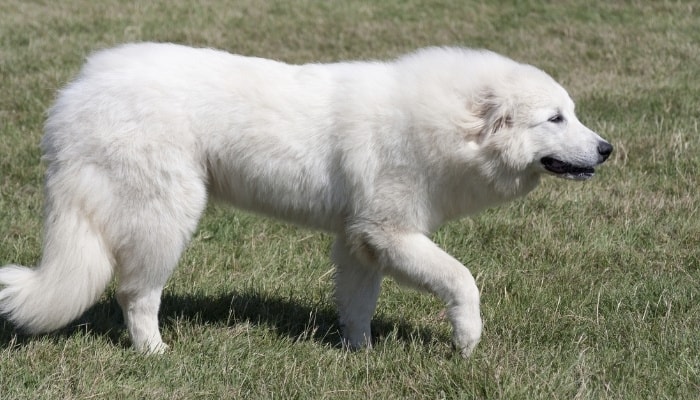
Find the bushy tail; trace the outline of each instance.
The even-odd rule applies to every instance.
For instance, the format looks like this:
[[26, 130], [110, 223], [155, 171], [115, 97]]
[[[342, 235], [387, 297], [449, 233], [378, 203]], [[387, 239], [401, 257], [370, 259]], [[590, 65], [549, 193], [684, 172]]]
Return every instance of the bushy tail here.
[[51, 331], [62, 327], [81, 315], [87, 308], [94, 304], [104, 291], [112, 276], [113, 264], [111, 253], [105, 245], [102, 236], [77, 208], [46, 216], [45, 222], [44, 249], [40, 265], [33, 269], [16, 265], [10, 265], [0, 268], [0, 313], [21, 329], [28, 333], [39, 333]]

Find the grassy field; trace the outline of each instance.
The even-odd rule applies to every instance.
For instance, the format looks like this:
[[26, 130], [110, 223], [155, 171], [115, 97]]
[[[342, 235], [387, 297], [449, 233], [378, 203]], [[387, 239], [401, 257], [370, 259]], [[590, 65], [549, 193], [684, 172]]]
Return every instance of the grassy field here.
[[388, 58], [428, 44], [486, 47], [544, 68], [564, 84], [577, 102], [580, 119], [616, 145], [615, 154], [594, 179], [583, 184], [548, 179], [526, 199], [448, 225], [435, 234], [434, 240], [473, 271], [481, 290], [485, 329], [481, 344], [468, 361], [455, 356], [450, 346], [450, 330], [439, 301], [386, 281], [373, 324], [378, 341], [373, 350], [348, 353], [339, 349], [332, 297], [332, 266], [327, 258], [331, 237], [214, 205], [210, 207], [164, 294], [161, 320], [163, 333], [172, 350], [164, 356], [147, 357], [132, 353], [111, 288], [96, 306], [69, 327], [52, 335], [29, 337], [16, 335], [9, 323], [0, 320], [0, 399], [169, 398], [360, 398], [695, 399], [700, 391], [700, 133], [697, 128], [700, 115], [700, 9], [694, 1], [560, 1], [549, 5], [534, 1], [276, 1], [59, 1], [3, 0], [0, 4], [0, 263], [37, 264], [41, 248], [42, 167], [38, 148], [45, 112], [57, 90], [74, 75], [89, 52], [126, 41], [170, 41], [298, 62], [361, 58]]

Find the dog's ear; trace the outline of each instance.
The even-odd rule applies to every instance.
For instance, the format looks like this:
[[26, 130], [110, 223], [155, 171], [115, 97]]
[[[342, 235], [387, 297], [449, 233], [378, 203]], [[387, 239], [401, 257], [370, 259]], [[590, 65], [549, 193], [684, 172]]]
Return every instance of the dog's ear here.
[[508, 99], [502, 97], [492, 88], [487, 87], [478, 92], [472, 104], [474, 114], [481, 122], [481, 129], [479, 133], [481, 137], [490, 135], [502, 129], [512, 127], [513, 121], [512, 108]]

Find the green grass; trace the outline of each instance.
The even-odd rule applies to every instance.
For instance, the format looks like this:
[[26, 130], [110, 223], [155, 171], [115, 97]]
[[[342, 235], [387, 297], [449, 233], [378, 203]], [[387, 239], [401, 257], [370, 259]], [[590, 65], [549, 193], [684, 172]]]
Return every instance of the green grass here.
[[296, 62], [391, 57], [424, 45], [458, 45], [486, 47], [542, 67], [562, 82], [577, 101], [580, 118], [617, 146], [614, 155], [594, 180], [582, 184], [548, 179], [526, 199], [450, 224], [435, 234], [436, 242], [472, 269], [481, 290], [485, 329], [481, 344], [468, 361], [455, 356], [449, 344], [450, 330], [439, 301], [385, 282], [373, 326], [378, 340], [372, 352], [347, 353], [339, 349], [331, 291], [330, 237], [214, 205], [208, 211], [165, 292], [161, 314], [163, 336], [173, 349], [164, 356], [146, 357], [131, 352], [111, 290], [85, 316], [57, 334], [35, 337], [17, 336], [9, 324], [0, 320], [0, 399], [43, 398], [537, 398], [694, 399], [700, 391], [700, 133], [697, 126], [700, 119], [700, 11], [694, 1], [615, 2], [566, 0], [550, 4], [532, 1], [298, 1], [292, 2], [185, 0], [142, 2], [68, 0], [59, 2], [4, 0], [0, 6], [0, 263], [35, 265], [41, 250], [42, 167], [38, 148], [45, 112], [57, 90], [75, 74], [89, 51], [128, 41], [171, 41]]

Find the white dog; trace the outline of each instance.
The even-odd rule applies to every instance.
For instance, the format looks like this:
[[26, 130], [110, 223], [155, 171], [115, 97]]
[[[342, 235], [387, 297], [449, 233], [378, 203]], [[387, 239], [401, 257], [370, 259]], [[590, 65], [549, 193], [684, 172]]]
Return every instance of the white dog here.
[[91, 55], [78, 78], [61, 92], [49, 115], [42, 144], [47, 170], [43, 258], [36, 269], [13, 265], [0, 269], [0, 313], [29, 333], [47, 332], [64, 326], [96, 302], [115, 272], [118, 279], [117, 295], [135, 349], [159, 353], [166, 348], [159, 333], [158, 314], [162, 289], [196, 228], [209, 194], [241, 208], [335, 233], [336, 298], [344, 344], [352, 349], [370, 345], [370, 324], [384, 275], [434, 294], [446, 303], [456, 346], [466, 357], [479, 341], [482, 329], [478, 289], [468, 269], [433, 243], [427, 236], [445, 222], [523, 195], [535, 188], [542, 173], [578, 180], [590, 179], [596, 166], [607, 159], [613, 147], [579, 122], [567, 92], [543, 71], [493, 53], [457, 48], [430, 48], [390, 61], [295, 65], [170, 44], [129, 44]]

